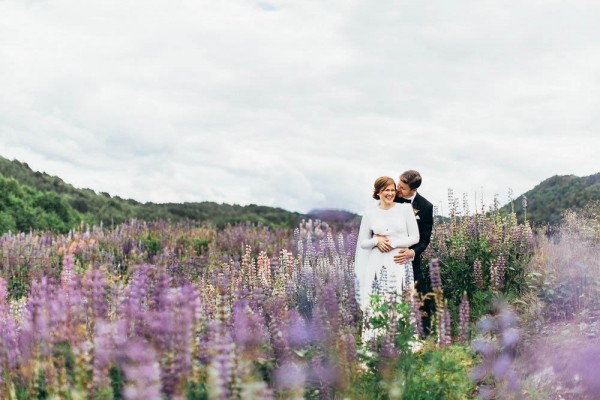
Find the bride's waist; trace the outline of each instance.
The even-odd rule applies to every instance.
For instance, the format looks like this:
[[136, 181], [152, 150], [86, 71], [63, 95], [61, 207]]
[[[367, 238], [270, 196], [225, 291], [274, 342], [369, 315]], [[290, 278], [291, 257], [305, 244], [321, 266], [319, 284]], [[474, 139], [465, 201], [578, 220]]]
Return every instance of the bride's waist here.
[[403, 234], [383, 234], [381, 235], [385, 235], [388, 239], [392, 241], [401, 239], [407, 237], [407, 235]]

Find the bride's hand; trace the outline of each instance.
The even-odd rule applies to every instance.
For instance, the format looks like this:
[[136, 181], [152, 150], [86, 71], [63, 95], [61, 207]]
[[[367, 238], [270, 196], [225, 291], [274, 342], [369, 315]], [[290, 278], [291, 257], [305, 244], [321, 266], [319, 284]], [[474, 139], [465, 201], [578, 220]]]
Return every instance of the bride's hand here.
[[399, 264], [404, 264], [410, 261], [414, 260], [415, 254], [414, 250], [406, 248], [402, 248], [399, 253], [394, 256], [394, 261]]
[[393, 248], [389, 240], [386, 236], [380, 235], [374, 235], [377, 239], [377, 248], [382, 252], [388, 252], [392, 250]]

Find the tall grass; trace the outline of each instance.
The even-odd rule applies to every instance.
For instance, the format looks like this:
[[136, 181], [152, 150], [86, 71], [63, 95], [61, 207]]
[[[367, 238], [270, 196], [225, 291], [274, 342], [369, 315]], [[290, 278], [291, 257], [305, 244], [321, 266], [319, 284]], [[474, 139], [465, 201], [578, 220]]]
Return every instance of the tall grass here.
[[569, 319], [578, 314], [595, 310], [600, 310], [600, 257], [600, 215], [598, 206], [592, 205], [582, 212], [567, 211], [564, 215], [560, 226], [550, 235], [545, 234], [539, 235], [536, 251], [531, 264], [531, 283], [536, 289], [538, 298], [542, 301], [542, 317], [551, 320], [562, 320]]

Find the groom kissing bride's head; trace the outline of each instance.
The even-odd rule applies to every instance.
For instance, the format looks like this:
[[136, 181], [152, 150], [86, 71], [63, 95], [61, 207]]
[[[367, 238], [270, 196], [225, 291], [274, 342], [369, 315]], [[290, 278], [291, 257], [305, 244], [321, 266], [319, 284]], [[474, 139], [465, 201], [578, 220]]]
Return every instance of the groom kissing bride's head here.
[[420, 186], [422, 182], [421, 176], [419, 172], [414, 170], [409, 170], [401, 173], [397, 186], [397, 202], [412, 202], [416, 195], [417, 190]]

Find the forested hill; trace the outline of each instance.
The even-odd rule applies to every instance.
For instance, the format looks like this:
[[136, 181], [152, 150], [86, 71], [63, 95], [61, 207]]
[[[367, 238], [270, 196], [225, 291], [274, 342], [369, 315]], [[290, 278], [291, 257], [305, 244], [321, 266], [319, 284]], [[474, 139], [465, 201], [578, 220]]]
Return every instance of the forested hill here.
[[142, 203], [129, 199], [125, 199], [105, 193], [97, 193], [90, 189], [78, 189], [67, 183], [58, 177], [34, 171], [25, 163], [0, 157], [0, 234], [9, 230], [15, 232], [36, 229], [53, 229], [61, 232], [65, 232], [81, 223], [98, 224], [102, 221], [106, 224], [123, 222], [132, 218], [147, 220], [164, 219], [175, 221], [186, 219], [209, 222], [221, 227], [227, 223], [252, 222], [273, 226], [293, 227], [297, 225], [304, 215], [272, 207], [253, 205], [246, 206], [222, 204], [211, 202], [177, 203]]
[[[564, 211], [570, 209], [577, 211], [582, 209], [591, 204], [600, 202], [600, 173], [584, 177], [578, 177], [573, 175], [555, 176], [545, 180], [515, 200], [514, 205], [518, 218], [522, 220], [524, 215], [523, 210], [523, 196], [527, 197], [527, 219], [534, 225], [555, 224], [559, 222]], [[503, 207], [506, 212], [510, 210], [511, 205], [509, 204]]]

